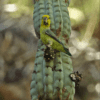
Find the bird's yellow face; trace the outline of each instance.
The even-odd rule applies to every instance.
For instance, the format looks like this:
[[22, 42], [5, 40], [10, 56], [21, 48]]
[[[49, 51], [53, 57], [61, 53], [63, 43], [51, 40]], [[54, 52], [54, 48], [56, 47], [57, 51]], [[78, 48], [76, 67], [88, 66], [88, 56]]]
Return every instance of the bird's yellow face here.
[[50, 16], [48, 15], [43, 15], [42, 17], [41, 26], [44, 27], [50, 27]]

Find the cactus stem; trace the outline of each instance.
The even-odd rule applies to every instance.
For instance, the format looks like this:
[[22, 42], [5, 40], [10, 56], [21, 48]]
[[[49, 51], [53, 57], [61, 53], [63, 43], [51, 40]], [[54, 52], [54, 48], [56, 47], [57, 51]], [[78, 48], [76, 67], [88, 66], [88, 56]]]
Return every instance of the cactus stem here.
[[69, 93], [65, 100], [69, 100], [70, 93]]

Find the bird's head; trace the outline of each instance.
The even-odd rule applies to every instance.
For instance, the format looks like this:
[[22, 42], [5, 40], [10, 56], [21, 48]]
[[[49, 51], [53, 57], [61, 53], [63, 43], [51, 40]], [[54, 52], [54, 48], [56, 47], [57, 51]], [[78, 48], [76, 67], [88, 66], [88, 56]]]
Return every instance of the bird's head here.
[[42, 18], [41, 26], [50, 27], [50, 16], [48, 15], [43, 15]]

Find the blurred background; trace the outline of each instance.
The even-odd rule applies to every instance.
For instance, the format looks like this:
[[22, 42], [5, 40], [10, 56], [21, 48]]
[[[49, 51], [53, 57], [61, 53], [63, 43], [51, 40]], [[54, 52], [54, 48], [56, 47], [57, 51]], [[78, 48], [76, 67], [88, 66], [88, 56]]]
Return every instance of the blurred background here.
[[[34, 4], [33, 0], [0, 0], [0, 100], [31, 100], [30, 93], [30, 88], [31, 78], [34, 67], [34, 61], [37, 48], [37, 44], [38, 40], [35, 34], [33, 26], [33, 16]], [[74, 100], [100, 100], [100, 10], [99, 12], [100, 5], [100, 1], [98, 0], [71, 0], [70, 5], [68, 9], [71, 20], [72, 29], [71, 36], [69, 42], [69, 49], [73, 56], [72, 58], [74, 71], [78, 71], [82, 74], [83, 78], [81, 82], [80, 83], [79, 87], [76, 87], [76, 92]]]

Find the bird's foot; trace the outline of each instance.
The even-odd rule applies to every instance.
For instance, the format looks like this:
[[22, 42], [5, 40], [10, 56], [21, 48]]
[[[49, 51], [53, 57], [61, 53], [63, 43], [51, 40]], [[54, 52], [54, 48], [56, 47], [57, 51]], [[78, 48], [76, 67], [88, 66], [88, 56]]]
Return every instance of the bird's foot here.
[[47, 45], [49, 48], [51, 47], [53, 43], [51, 42], [53, 41], [49, 41]]
[[51, 48], [52, 44], [47, 44], [47, 47]]
[[50, 48], [51, 46], [52, 45], [48, 45], [46, 46]]

